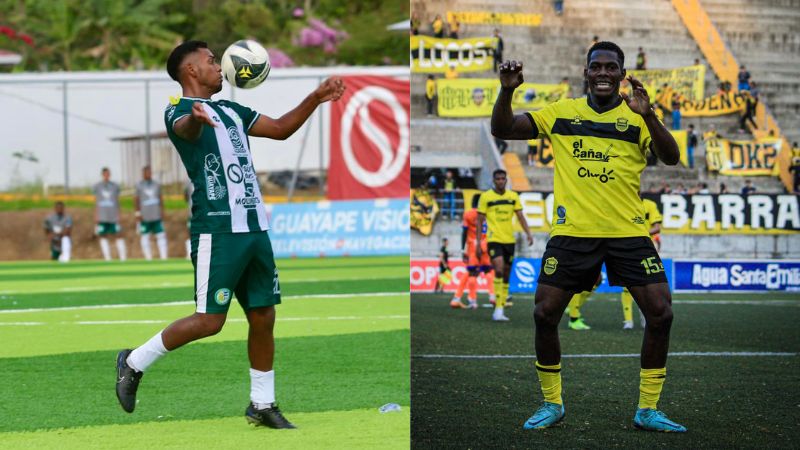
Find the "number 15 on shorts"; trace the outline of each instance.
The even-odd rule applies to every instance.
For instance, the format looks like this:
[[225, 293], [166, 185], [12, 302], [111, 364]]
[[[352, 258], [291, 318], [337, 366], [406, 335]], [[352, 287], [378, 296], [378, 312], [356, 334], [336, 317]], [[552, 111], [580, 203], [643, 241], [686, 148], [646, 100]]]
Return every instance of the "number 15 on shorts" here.
[[662, 263], [660, 261], [656, 261], [656, 257], [652, 256], [641, 261], [640, 264], [644, 266], [645, 271], [647, 275], [655, 274], [660, 272], [664, 272], [664, 268]]

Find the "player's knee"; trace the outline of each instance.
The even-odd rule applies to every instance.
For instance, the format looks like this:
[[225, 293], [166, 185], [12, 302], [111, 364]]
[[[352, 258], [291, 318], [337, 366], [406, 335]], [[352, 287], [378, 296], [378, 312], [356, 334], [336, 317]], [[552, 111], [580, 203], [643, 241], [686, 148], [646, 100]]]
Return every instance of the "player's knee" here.
[[671, 307], [668, 303], [664, 302], [658, 307], [651, 311], [650, 317], [647, 318], [647, 325], [653, 329], [660, 330], [669, 330], [673, 320], [673, 313]]
[[557, 328], [560, 317], [552, 308], [548, 308], [546, 302], [536, 304], [534, 311], [534, 321], [538, 329], [539, 328]]
[[204, 337], [212, 336], [218, 334], [222, 329], [224, 325], [225, 321], [225, 314], [203, 314], [201, 319], [199, 328], [202, 335]]

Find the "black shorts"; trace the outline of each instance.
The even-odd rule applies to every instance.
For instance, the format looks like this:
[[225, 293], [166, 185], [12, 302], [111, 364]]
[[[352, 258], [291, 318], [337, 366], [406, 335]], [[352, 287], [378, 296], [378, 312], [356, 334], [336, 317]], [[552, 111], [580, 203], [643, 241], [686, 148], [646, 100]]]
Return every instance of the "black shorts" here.
[[514, 243], [506, 243], [488, 242], [487, 247], [490, 259], [493, 260], [498, 257], [502, 256], [505, 264], [510, 264], [514, 257], [515, 245]]
[[572, 292], [591, 291], [601, 271], [601, 265], [605, 262], [610, 285], [628, 287], [667, 282], [662, 262], [650, 238], [646, 237], [611, 238], [586, 238], [563, 236], [555, 236], [548, 241], [542, 260], [538, 283], [554, 286]]

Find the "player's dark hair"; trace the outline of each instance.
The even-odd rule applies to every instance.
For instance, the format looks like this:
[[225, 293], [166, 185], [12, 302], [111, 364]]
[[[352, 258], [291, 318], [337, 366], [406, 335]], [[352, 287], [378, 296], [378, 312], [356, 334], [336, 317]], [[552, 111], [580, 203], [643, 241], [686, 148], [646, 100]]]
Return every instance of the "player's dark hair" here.
[[104, 167], [101, 169], [101, 173], [106, 172], [110, 172], [110, 169], [108, 167]]
[[188, 40], [175, 47], [168, 57], [167, 64], [167, 71], [170, 77], [175, 81], [179, 81], [179, 68], [186, 56], [201, 48], [208, 48], [207, 42], [196, 40]]
[[477, 194], [473, 196], [472, 201], [472, 208], [476, 208], [477, 207], [480, 200], [481, 194]]
[[606, 50], [616, 52], [619, 58], [620, 68], [624, 68], [624, 53], [620, 47], [616, 44], [612, 42], [606, 41], [602, 41], [592, 45], [587, 54], [587, 68], [588, 66], [593, 52], [599, 50]]
[[57, 201], [55, 204], [56, 208], [58, 206], [62, 206], [62, 207], [64, 206], [64, 202], [62, 201]]
[[492, 178], [496, 177], [499, 174], [507, 175], [507, 173], [505, 170], [501, 169], [497, 169], [493, 172], [492, 177]]

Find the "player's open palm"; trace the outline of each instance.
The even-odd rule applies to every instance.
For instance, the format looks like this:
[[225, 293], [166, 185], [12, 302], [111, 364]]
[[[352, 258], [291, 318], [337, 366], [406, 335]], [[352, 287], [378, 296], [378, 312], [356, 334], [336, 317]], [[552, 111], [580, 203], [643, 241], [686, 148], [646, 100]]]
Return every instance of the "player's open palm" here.
[[648, 94], [642, 83], [632, 76], [628, 76], [628, 80], [632, 88], [631, 96], [621, 92], [620, 94], [626, 102], [630, 109], [634, 112], [640, 115], [644, 115], [650, 112], [651, 108]]
[[316, 90], [316, 95], [319, 102], [322, 103], [329, 101], [337, 101], [343, 94], [345, 90], [345, 85], [340, 77], [332, 77], [325, 80]]
[[520, 86], [523, 82], [522, 68], [523, 66], [522, 62], [512, 60], [506, 61], [500, 64], [499, 69], [499, 76], [501, 84], [501, 87], [509, 89], [514, 89]]
[[215, 127], [215, 125], [211, 118], [208, 115], [203, 106], [202, 102], [194, 102], [192, 108], [192, 119], [198, 122], [206, 124]]

